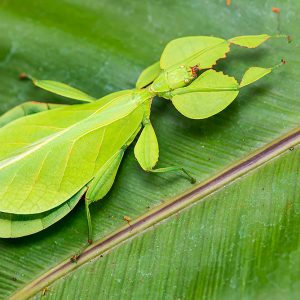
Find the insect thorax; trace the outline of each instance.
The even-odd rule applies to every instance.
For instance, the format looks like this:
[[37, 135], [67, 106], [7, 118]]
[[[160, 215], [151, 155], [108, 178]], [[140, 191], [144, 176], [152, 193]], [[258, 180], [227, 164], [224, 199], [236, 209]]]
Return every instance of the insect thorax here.
[[195, 78], [190, 68], [183, 65], [179, 66], [178, 66], [167, 69], [161, 73], [153, 83], [152, 82], [151, 89], [152, 91], [158, 94], [165, 93], [175, 89], [183, 87], [187, 85]]

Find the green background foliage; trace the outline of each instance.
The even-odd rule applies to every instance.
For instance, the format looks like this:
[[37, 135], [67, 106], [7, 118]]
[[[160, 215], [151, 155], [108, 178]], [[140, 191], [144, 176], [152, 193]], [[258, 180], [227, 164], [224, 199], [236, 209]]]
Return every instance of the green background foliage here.
[[[281, 31], [295, 37], [291, 45], [282, 40], [271, 40], [259, 48], [251, 50], [235, 47], [217, 67], [240, 79], [249, 66], [273, 67], [283, 56], [288, 64], [257, 83], [242, 90], [237, 100], [223, 112], [209, 119], [197, 121], [185, 119], [168, 101], [156, 99], [153, 107], [152, 120], [160, 145], [159, 168], [175, 163], [190, 170], [200, 182], [211, 178], [234, 163], [238, 163], [250, 154], [297, 128], [300, 122], [299, 87], [299, 59], [298, 22], [300, 7], [299, 1], [258, 1], [234, 0], [229, 8], [224, 1], [197, 0], [187, 1], [129, 1], [63, 0], [42, 1], [0, 0], [0, 113], [27, 100], [58, 102], [64, 99], [34, 88], [31, 83], [18, 80], [18, 74], [25, 71], [38, 78], [66, 82], [98, 98], [110, 92], [134, 87], [138, 75], [146, 66], [157, 61], [165, 44], [173, 38], [189, 35], [211, 35], [227, 38], [245, 34], [276, 33], [276, 16], [271, 10], [275, 5], [281, 8]], [[91, 299], [99, 295], [112, 299], [183, 299], [205, 297], [209, 299], [220, 298], [244, 299], [273, 298], [293, 299], [298, 292], [300, 283], [299, 252], [299, 178], [299, 151], [296, 146], [294, 151], [289, 151], [202, 200], [179, 214], [129, 240], [57, 281], [51, 286], [45, 297], [56, 299], [68, 295]], [[83, 203], [81, 203], [66, 218], [43, 232], [24, 238], [0, 241], [0, 298], [5, 299], [72, 255], [85, 244], [87, 229]], [[113, 189], [104, 200], [91, 206], [95, 239], [101, 239], [124, 225], [123, 215], [129, 216], [133, 220], [160, 204], [170, 202], [191, 186], [186, 179], [176, 174], [149, 174], [142, 171], [135, 160], [132, 146], [126, 155]]]

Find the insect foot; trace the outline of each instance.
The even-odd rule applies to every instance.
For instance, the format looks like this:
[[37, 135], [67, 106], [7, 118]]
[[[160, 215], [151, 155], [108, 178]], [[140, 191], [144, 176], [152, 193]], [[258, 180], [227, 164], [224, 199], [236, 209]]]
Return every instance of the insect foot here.
[[130, 222], [132, 221], [130, 217], [129, 216], [125, 216], [124, 215], [123, 220], [127, 222], [129, 226], [131, 225]]
[[79, 258], [80, 258], [81, 253], [79, 254], [74, 254], [70, 259], [71, 262], [73, 263], [77, 263]]

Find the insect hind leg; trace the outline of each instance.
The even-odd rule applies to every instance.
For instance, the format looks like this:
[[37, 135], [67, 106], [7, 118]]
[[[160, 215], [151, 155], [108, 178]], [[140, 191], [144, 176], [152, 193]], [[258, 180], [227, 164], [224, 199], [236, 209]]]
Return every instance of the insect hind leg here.
[[11, 122], [23, 117], [34, 114], [49, 110], [55, 109], [56, 108], [64, 106], [60, 104], [41, 103], [43, 102], [28, 101], [21, 104], [13, 108], [5, 113], [1, 116], [0, 117], [0, 128], [6, 125]]

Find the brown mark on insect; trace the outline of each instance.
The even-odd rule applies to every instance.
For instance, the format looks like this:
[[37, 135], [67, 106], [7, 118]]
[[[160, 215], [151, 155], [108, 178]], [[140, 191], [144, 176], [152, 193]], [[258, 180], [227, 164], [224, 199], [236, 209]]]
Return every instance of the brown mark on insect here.
[[28, 75], [27, 74], [22, 72], [23, 73], [20, 73], [18, 77], [19, 77], [19, 80], [24, 80], [29, 79]]
[[127, 222], [129, 226], [131, 226], [130, 222], [132, 221], [130, 217], [126, 216], [125, 217], [124, 215], [123, 220]]
[[294, 147], [290, 147], [289, 150], [292, 151], [294, 150]]
[[196, 78], [198, 77], [199, 66], [198, 65], [194, 65], [196, 66], [190, 67], [191, 71], [193, 77]]
[[49, 291], [49, 287], [45, 287], [42, 291], [42, 296], [45, 296], [48, 291]]
[[291, 43], [293, 39], [292, 40], [292, 36], [288, 35], [287, 37], [288, 43]]
[[286, 64], [286, 60], [283, 58], [282, 57], [281, 62], [283, 65]]
[[15, 277], [10, 278], [14, 281], [17, 281], [17, 278]]

